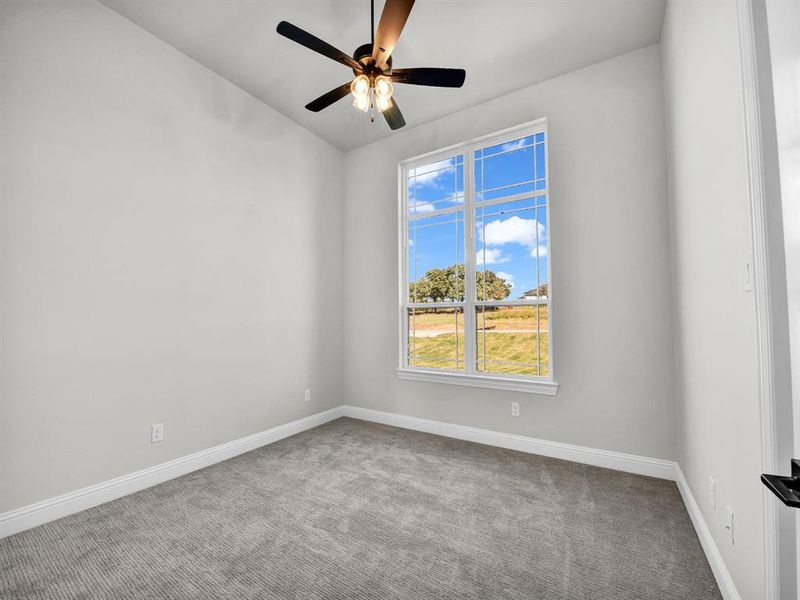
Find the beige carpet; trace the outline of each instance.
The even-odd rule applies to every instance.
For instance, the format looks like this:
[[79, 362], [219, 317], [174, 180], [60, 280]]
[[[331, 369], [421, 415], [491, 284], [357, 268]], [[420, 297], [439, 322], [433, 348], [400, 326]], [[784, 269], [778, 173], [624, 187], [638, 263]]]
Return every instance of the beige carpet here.
[[0, 596], [4, 599], [38, 598], [169, 599], [321, 598], [486, 599], [698, 600], [721, 597], [674, 483], [348, 419], [340, 420], [133, 495], [0, 541]]

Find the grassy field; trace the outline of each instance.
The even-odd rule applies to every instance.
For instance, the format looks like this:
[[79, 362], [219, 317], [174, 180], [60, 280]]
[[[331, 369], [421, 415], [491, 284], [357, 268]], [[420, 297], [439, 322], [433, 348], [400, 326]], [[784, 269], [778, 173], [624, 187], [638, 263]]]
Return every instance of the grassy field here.
[[[526, 306], [505, 308], [477, 313], [477, 369], [485, 372], [544, 376], [549, 374], [548, 345], [548, 316], [546, 307], [539, 307], [537, 331], [537, 307]], [[459, 313], [457, 317], [453, 310], [443, 310], [409, 316], [409, 365], [450, 369], [463, 368], [464, 352], [463, 315]]]

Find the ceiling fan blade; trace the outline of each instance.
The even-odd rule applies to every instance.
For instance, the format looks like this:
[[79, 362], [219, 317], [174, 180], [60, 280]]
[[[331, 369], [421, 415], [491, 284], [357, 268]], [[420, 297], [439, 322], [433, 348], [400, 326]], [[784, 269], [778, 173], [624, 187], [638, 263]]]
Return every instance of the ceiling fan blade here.
[[305, 106], [306, 109], [313, 112], [318, 112], [326, 108], [350, 93], [351, 86], [351, 82], [348, 82], [322, 95]]
[[412, 68], [408, 69], [393, 69], [391, 73], [391, 78], [393, 82], [417, 85], [458, 88], [462, 86], [465, 80], [466, 73], [464, 69], [442, 68]]
[[386, 0], [375, 36], [372, 56], [378, 68], [384, 68], [389, 57], [393, 51], [414, 4], [414, 0]]
[[316, 52], [328, 57], [360, 72], [362, 70], [362, 66], [350, 56], [341, 51], [324, 41], [286, 21], [281, 21], [278, 25], [276, 30], [281, 35]]
[[382, 113], [391, 129], [394, 130], [404, 127], [406, 123], [400, 110], [394, 98], [390, 98], [392, 106]]

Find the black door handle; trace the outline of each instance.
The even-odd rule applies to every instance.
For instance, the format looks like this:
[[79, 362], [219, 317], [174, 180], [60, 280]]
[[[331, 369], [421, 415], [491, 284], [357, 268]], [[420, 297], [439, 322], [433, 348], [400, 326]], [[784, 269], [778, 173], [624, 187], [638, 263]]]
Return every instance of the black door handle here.
[[800, 508], [800, 460], [796, 459], [792, 459], [791, 464], [791, 476], [785, 476], [766, 474], [761, 474], [761, 481], [786, 505], [791, 507]]

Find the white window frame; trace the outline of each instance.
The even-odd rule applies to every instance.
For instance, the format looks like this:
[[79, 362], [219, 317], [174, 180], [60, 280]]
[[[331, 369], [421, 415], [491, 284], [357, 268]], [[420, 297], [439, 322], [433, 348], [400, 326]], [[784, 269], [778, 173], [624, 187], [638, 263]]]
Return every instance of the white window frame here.
[[[398, 165], [399, 293], [399, 364], [396, 375], [402, 379], [551, 395], [555, 395], [559, 389], [554, 377], [553, 346], [553, 299], [550, 239], [551, 224], [550, 211], [551, 200], [549, 170], [549, 140], [546, 118], [537, 120], [402, 161]], [[444, 307], [448, 305], [463, 307], [464, 331], [464, 371], [408, 366], [408, 309], [419, 305], [408, 302], [408, 193], [407, 176], [410, 169], [463, 154], [464, 175], [465, 289], [464, 303], [425, 303], [430, 307]], [[505, 197], [497, 201], [505, 202], [533, 198], [546, 194], [545, 212], [547, 220], [547, 270], [548, 298], [525, 301], [480, 302], [476, 300], [476, 263], [474, 171], [474, 151], [539, 133], [545, 133], [545, 189]], [[476, 306], [491, 305], [544, 305], [548, 307], [548, 376], [531, 376], [507, 374], [493, 374], [476, 371], [475, 344], [466, 342], [476, 335]], [[425, 215], [430, 216], [437, 214], [433, 212]]]

